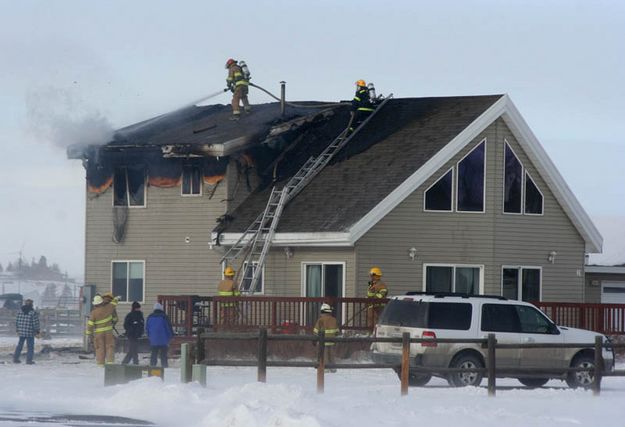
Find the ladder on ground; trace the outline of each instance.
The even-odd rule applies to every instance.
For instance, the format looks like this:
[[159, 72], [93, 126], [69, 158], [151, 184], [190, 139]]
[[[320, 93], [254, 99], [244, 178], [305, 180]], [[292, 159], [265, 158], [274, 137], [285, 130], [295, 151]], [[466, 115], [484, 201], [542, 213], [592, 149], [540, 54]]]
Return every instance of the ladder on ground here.
[[286, 204], [296, 195], [328, 164], [335, 154], [341, 150], [372, 118], [392, 97], [392, 93], [383, 100], [371, 114], [355, 129], [350, 133], [351, 119], [347, 128], [340, 133], [317, 157], [310, 157], [292, 178], [280, 189], [273, 187], [267, 204], [264, 210], [245, 231], [238, 240], [226, 253], [220, 261], [229, 264], [243, 255], [243, 260], [235, 278], [235, 282], [239, 290], [250, 294], [254, 293], [262, 272], [265, 260], [270, 248], [282, 212]]

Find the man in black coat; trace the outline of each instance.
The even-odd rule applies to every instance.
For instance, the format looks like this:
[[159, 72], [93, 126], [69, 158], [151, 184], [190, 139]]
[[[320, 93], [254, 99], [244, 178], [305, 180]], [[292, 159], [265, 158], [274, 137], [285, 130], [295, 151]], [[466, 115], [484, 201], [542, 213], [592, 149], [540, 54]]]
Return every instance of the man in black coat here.
[[128, 339], [128, 352], [121, 364], [128, 364], [132, 358], [133, 364], [138, 365], [138, 354], [139, 338], [144, 334], [144, 319], [140, 304], [136, 301], [132, 303], [132, 310], [126, 316], [124, 322], [124, 327], [127, 339]]

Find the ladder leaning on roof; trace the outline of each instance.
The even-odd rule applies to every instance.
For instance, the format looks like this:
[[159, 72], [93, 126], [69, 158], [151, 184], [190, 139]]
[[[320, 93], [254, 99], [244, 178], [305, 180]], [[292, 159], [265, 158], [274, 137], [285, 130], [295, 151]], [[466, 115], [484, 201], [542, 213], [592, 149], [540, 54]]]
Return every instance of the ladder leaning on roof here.
[[244, 257], [235, 279], [237, 286], [242, 292], [253, 293], [260, 278], [265, 260], [268, 253], [284, 206], [309, 183], [330, 161], [336, 153], [346, 145], [392, 97], [392, 94], [385, 98], [369, 116], [355, 129], [349, 134], [352, 119], [346, 128], [316, 157], [310, 157], [295, 175], [291, 177], [285, 186], [281, 189], [273, 187], [265, 209], [246, 230], [239, 239], [226, 253], [220, 261], [229, 264], [243, 254]]

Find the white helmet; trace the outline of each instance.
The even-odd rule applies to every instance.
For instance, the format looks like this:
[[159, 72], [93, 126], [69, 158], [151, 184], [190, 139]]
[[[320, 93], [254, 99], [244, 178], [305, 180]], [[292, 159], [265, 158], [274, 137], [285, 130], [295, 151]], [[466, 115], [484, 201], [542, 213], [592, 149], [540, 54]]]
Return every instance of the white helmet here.
[[332, 308], [329, 304], [325, 303], [324, 302], [321, 306], [320, 311], [323, 312], [328, 313], [332, 312]]
[[95, 305], [99, 305], [103, 303], [103, 299], [102, 296], [98, 295], [95, 295], [92, 301], [92, 304]]

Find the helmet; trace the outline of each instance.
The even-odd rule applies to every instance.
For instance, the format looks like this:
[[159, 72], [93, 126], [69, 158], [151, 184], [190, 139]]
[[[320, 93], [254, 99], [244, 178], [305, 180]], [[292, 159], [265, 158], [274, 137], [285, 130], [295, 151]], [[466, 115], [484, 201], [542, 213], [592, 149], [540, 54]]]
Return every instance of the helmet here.
[[237, 63], [235, 62], [237, 61], [231, 58], [229, 58], [226, 63], [225, 66], [225, 68], [229, 68], [233, 63]]
[[375, 275], [380, 277], [382, 276], [382, 272], [380, 268], [378, 267], [372, 267], [370, 270], [369, 275]]
[[235, 274], [235, 270], [231, 267], [226, 267], [224, 270], [224, 276], [234, 276]]
[[98, 295], [95, 295], [92, 301], [93, 306], [94, 305], [99, 305], [103, 303], [104, 302], [102, 296]]
[[365, 87], [367, 86], [365, 81], [361, 79], [355, 82], [356, 85], [360, 87]]
[[328, 313], [332, 312], [332, 308], [329, 304], [325, 303], [324, 302], [321, 306], [320, 311], [323, 312]]
[[106, 292], [102, 294], [102, 298], [114, 299], [114, 296], [112, 292], [111, 291], [107, 291], [109, 292]]

